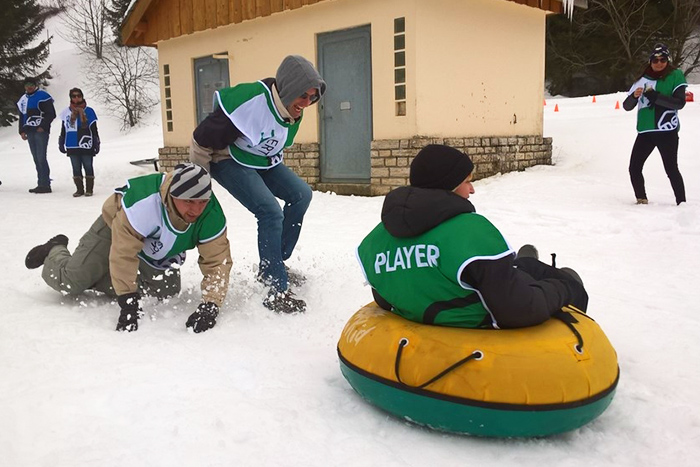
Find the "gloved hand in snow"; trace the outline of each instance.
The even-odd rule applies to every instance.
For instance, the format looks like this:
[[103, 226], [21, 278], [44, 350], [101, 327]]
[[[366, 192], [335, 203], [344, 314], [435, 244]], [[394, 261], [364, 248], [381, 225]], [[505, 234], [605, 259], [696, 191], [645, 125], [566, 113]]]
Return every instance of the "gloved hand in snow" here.
[[186, 327], [192, 329], [194, 333], [198, 333], [206, 331], [214, 327], [216, 323], [216, 319], [219, 312], [218, 306], [212, 302], [206, 302], [200, 304], [195, 312], [190, 315], [186, 323]]
[[138, 330], [138, 323], [139, 313], [142, 311], [139, 304], [139, 299], [140, 297], [138, 293], [130, 293], [128, 294], [121, 295], [116, 299], [121, 308], [121, 312], [117, 324], [116, 330], [121, 332], [123, 331], [130, 332]]

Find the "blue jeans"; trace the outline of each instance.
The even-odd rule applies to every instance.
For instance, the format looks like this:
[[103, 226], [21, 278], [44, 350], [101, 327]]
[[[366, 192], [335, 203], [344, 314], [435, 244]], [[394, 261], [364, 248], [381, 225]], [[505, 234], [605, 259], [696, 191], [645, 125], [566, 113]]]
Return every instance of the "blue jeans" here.
[[45, 132], [37, 132], [35, 131], [26, 133], [29, 146], [35, 165], [38, 177], [37, 186], [50, 187], [50, 170], [47, 158], [47, 149], [49, 137], [49, 133]]
[[[210, 165], [212, 177], [256, 217], [258, 222], [258, 247], [260, 260], [259, 271], [261, 276], [270, 282], [277, 291], [286, 291], [288, 286], [288, 277], [283, 261], [290, 257], [299, 237], [304, 216], [312, 197], [312, 189], [289, 168], [282, 164], [267, 170], [259, 170], [242, 166], [231, 158]], [[285, 203], [282, 210], [277, 198], [282, 199]]]
[[85, 171], [85, 176], [94, 176], [93, 163], [93, 156], [89, 155], [69, 155], [71, 161], [73, 172], [73, 177], [82, 177], [82, 167]]

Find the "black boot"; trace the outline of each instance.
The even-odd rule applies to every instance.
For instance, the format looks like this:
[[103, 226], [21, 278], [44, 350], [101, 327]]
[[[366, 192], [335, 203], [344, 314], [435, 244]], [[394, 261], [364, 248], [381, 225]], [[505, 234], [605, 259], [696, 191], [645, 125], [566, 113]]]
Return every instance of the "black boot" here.
[[520, 258], [531, 257], [537, 259], [539, 258], [538, 251], [534, 245], [526, 244], [519, 249], [517, 253], [516, 258]]
[[59, 234], [44, 244], [32, 248], [27, 255], [25, 261], [25, 266], [29, 269], [35, 269], [43, 265], [46, 258], [52, 249], [56, 246], [67, 246], [68, 242], [68, 238], [64, 234]]
[[71, 196], [75, 197], [79, 197], [84, 195], [85, 193], [83, 183], [83, 177], [81, 176], [74, 176], [73, 179], [76, 186], [76, 192]]
[[275, 292], [274, 289], [271, 289], [268, 296], [263, 301], [263, 305], [267, 308], [277, 313], [283, 313], [288, 314], [305, 312], [306, 304], [303, 300], [295, 298], [295, 295], [289, 290], [282, 292]]
[[91, 196], [93, 195], [94, 181], [94, 176], [86, 176], [85, 179], [86, 181], [85, 196]]

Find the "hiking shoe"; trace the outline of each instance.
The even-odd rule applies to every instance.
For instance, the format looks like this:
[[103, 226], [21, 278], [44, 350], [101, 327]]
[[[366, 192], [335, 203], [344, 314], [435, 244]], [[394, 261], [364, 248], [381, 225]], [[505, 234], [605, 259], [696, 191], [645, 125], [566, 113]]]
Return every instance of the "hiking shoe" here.
[[25, 261], [25, 266], [29, 269], [35, 269], [43, 265], [46, 258], [52, 249], [53, 247], [61, 245], [67, 247], [68, 239], [65, 235], [61, 234], [52, 238], [44, 244], [32, 248], [27, 255]]
[[639, 204], [646, 205], [648, 204], [648, 199], [644, 198], [639, 198], [636, 200], [636, 204], [641, 205]]
[[538, 250], [533, 245], [527, 244], [524, 245], [518, 250], [516, 258], [520, 258], [531, 257], [539, 260]]
[[301, 313], [305, 312], [306, 306], [305, 302], [303, 300], [295, 298], [295, 295], [289, 290], [282, 292], [276, 292], [272, 289], [268, 296], [263, 301], [263, 305], [267, 308], [277, 313], [283, 313], [288, 314]]
[[286, 270], [288, 275], [288, 283], [295, 287], [301, 287], [308, 279], [300, 272], [291, 269], [285, 265]]
[[567, 267], [563, 267], [559, 270], [565, 272], [572, 276], [576, 281], [582, 285], [583, 285], [582, 279], [576, 271], [570, 268]]
[[38, 194], [51, 193], [52, 191], [51, 187], [49, 186], [37, 186], [37, 187], [27, 190], [31, 193]]
[[[295, 287], [301, 287], [305, 283], [307, 279], [302, 273], [292, 270], [285, 265], [285, 269], [287, 273], [288, 277], [288, 284]], [[265, 285], [270, 287], [275, 285], [275, 281], [268, 275], [265, 276], [259, 273], [256, 277], [257, 281]]]

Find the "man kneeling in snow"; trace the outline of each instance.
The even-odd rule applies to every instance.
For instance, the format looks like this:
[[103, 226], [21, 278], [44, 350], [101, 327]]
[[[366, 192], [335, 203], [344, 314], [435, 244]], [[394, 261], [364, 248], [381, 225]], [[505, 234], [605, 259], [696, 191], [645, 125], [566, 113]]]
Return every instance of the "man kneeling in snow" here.
[[202, 167], [190, 163], [178, 165], [173, 172], [165, 174], [157, 173], [131, 179], [105, 201], [101, 214], [81, 240], [72, 256], [67, 249], [68, 239], [65, 235], [57, 235], [44, 244], [33, 248], [26, 257], [25, 266], [32, 270], [43, 265], [42, 277], [49, 286], [62, 293], [76, 295], [90, 288], [116, 297], [121, 309], [116, 330], [129, 332], [138, 330], [138, 319], [142, 313], [139, 303], [141, 293], [161, 298], [178, 294], [181, 286], [179, 267], [185, 260], [186, 251], [197, 247], [200, 256], [198, 262], [204, 278], [201, 283], [202, 302], [185, 324], [196, 333], [205, 331], [213, 327], [227, 292], [230, 271], [232, 263], [224, 213], [211, 189], [210, 174]]

